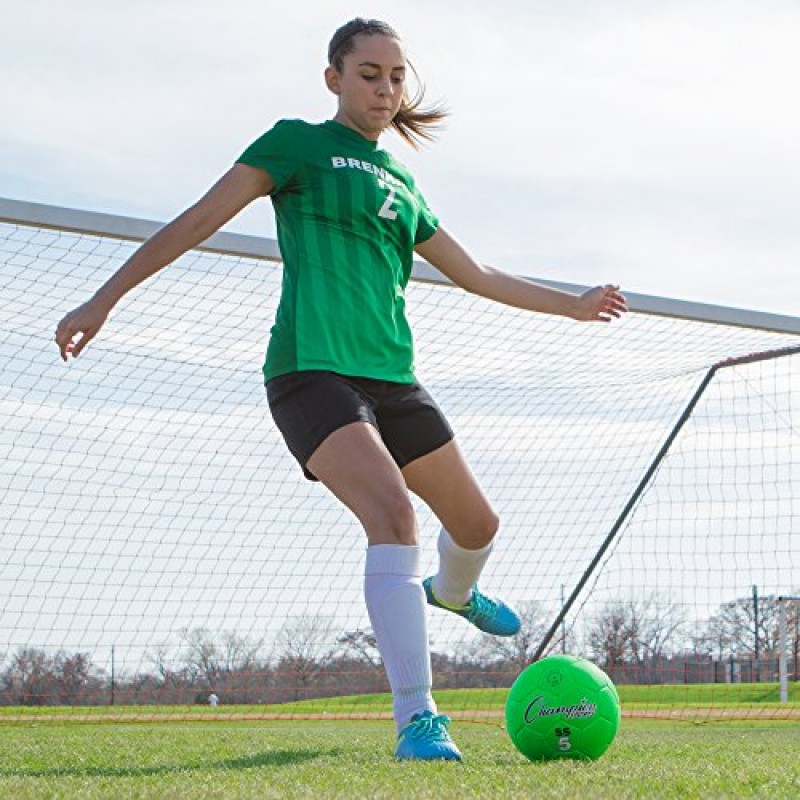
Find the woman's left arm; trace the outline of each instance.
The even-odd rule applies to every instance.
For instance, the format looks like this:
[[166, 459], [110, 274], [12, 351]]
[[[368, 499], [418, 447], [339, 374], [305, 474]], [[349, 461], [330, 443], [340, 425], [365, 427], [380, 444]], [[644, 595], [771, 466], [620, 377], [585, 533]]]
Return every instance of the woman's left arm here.
[[599, 286], [578, 295], [541, 285], [523, 277], [506, 273], [478, 263], [456, 240], [440, 227], [433, 236], [414, 248], [418, 254], [441, 272], [454, 283], [467, 291], [507, 305], [538, 312], [559, 315], [583, 321], [599, 321], [608, 322], [627, 311], [627, 304], [618, 286], [610, 285]]

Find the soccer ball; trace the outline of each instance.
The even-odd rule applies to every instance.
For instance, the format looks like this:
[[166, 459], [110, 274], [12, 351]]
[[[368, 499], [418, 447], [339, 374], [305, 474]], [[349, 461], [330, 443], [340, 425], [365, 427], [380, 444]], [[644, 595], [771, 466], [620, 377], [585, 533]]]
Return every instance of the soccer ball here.
[[553, 655], [532, 664], [519, 675], [510, 689], [505, 708], [506, 728], [517, 749], [530, 760], [569, 759], [597, 759], [606, 751], [615, 738], [620, 723], [620, 703], [617, 691], [609, 677], [599, 668], [587, 660], [567, 655]]

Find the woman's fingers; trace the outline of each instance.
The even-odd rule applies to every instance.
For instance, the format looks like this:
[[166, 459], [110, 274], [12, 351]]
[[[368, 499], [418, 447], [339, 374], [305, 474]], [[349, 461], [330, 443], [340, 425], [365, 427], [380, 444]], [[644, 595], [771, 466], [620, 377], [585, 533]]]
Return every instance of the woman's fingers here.
[[78, 356], [88, 343], [97, 333], [105, 320], [105, 315], [99, 313], [87, 304], [67, 314], [59, 323], [56, 329], [55, 340], [60, 352], [62, 360], [67, 361], [69, 354], [74, 358]]

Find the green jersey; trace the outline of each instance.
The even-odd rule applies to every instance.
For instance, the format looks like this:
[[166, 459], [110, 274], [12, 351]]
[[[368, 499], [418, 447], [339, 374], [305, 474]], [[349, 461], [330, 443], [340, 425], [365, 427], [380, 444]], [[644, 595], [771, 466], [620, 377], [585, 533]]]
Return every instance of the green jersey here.
[[405, 312], [405, 292], [413, 262], [413, 247], [434, 235], [439, 222], [427, 206], [410, 173], [393, 156], [353, 130], [334, 121], [312, 124], [299, 120], [282, 120], [245, 150], [238, 161], [267, 171], [276, 185], [271, 196], [275, 211], [279, 244], [284, 264], [282, 293], [264, 364], [265, 380], [289, 372], [320, 369], [354, 376], [406, 383], [414, 382], [413, 343]]

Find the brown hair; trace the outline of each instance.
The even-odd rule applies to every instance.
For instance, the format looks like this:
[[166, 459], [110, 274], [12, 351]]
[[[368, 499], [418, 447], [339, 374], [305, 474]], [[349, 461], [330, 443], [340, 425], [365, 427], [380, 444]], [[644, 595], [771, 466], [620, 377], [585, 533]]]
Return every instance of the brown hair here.
[[[420, 107], [424, 98], [425, 87], [413, 65], [407, 60], [408, 65], [416, 79], [417, 89], [412, 98], [405, 93], [398, 111], [392, 121], [392, 125], [400, 136], [414, 148], [418, 148], [421, 140], [433, 141], [435, 137], [432, 130], [440, 126], [449, 113], [443, 105], [438, 104], [424, 108]], [[341, 73], [344, 66], [344, 57], [355, 49], [355, 38], [360, 35], [382, 35], [401, 41], [400, 37], [390, 25], [379, 20], [355, 18], [338, 29], [330, 41], [328, 52], [329, 64]]]

